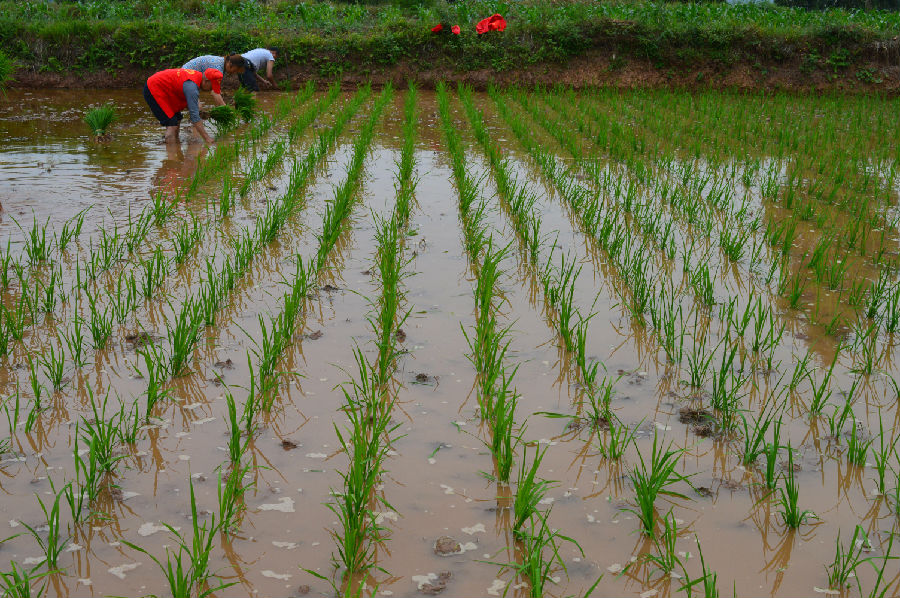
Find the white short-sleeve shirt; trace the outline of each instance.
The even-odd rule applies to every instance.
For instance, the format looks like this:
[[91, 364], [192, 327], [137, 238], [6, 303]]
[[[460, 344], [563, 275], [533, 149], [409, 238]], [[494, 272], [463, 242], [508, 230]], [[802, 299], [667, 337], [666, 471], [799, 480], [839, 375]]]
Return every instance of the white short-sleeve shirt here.
[[259, 72], [264, 69], [268, 61], [274, 61], [275, 59], [272, 53], [268, 50], [264, 48], [257, 48], [242, 54], [243, 57], [251, 61]]

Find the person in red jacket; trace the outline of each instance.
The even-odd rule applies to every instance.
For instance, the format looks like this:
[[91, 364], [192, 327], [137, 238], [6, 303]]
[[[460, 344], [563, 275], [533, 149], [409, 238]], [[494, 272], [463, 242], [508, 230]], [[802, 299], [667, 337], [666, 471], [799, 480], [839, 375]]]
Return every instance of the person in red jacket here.
[[166, 143], [178, 142], [183, 109], [188, 108], [191, 121], [194, 129], [207, 144], [212, 144], [214, 140], [205, 129], [199, 111], [199, 90], [212, 91], [220, 94], [223, 75], [220, 71], [209, 67], [202, 73], [196, 70], [180, 68], [160, 71], [150, 77], [144, 85], [144, 97], [151, 110], [162, 126], [166, 127], [165, 138]]

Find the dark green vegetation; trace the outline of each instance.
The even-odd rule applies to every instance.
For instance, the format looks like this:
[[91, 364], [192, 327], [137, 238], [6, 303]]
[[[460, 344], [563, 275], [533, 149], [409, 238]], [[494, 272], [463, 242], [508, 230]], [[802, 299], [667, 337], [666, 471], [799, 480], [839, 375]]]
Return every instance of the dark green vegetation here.
[[[765, 4], [614, 2], [527, 0], [523, 2], [406, 2], [369, 5], [285, 0], [263, 4], [225, 0], [202, 2], [194, 0], [127, 0], [120, 2], [15, 2], [4, 0], [0, 2], [0, 45], [29, 72], [146, 71], [177, 66], [199, 53], [222, 54], [268, 44], [281, 46], [284, 66], [316, 77], [330, 77], [342, 73], [366, 76], [404, 65], [417, 70], [446, 69], [462, 72], [481, 69], [510, 70], [538, 64], [563, 64], [575, 57], [600, 54], [609, 73], [622, 69], [632, 61], [648, 62], [657, 69], [695, 69], [704, 65], [722, 68], [745, 62], [765, 73], [766, 65], [801, 64], [806, 72], [814, 70], [871, 84], [884, 78], [863, 65], [896, 58], [900, 16], [895, 12], [834, 9], [819, 11]], [[503, 14], [509, 25], [505, 32], [476, 36], [474, 23], [496, 12]], [[462, 35], [434, 35], [429, 28], [440, 22], [462, 26]]]

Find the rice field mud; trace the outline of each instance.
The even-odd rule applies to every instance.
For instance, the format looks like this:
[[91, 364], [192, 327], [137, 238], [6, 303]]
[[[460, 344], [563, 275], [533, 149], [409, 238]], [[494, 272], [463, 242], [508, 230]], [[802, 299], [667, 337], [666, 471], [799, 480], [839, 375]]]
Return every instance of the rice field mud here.
[[[897, 335], [900, 324], [897, 100], [874, 97], [807, 97], [654, 91], [489, 90], [395, 88], [317, 91], [311, 85], [293, 94], [262, 94], [254, 120], [220, 133], [215, 147], [160, 145], [162, 133], [135, 92], [9, 92], [0, 99], [0, 266], [1, 528], [2, 590], [9, 595], [332, 596], [539, 596], [896, 595], [900, 593], [898, 403]], [[82, 121], [86, 105], [113, 102], [120, 118], [99, 143]]]

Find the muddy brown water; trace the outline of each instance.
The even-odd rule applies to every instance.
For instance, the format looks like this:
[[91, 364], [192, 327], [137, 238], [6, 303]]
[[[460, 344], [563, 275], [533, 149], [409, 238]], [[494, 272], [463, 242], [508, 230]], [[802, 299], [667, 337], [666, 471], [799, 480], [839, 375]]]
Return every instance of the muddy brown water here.
[[[804, 381], [790, 397], [781, 439], [795, 447], [801, 506], [819, 517], [795, 531], [785, 529], [756, 469], [740, 465], [739, 440], [700, 434], [678, 411], [692, 403], [684, 369], [668, 362], [648, 327], [638, 326], [623, 308], [617, 273], [584, 235], [499, 118], [491, 118], [490, 132], [509, 152], [512, 167], [535, 193], [545, 232], [582, 264], [575, 295], [578, 308], [590, 313], [589, 352], [617, 382], [613, 406], [620, 420], [637, 429], [635, 444], [619, 462], [603, 459], [593, 431], [538, 412], [578, 413], [581, 397], [570, 359], [545, 315], [541, 289], [520, 253], [512, 250], [504, 261], [502, 320], [511, 325], [509, 362], [520, 365], [514, 381], [522, 396], [515, 416], [524, 441], [548, 448], [539, 475], [555, 482], [544, 502], [552, 527], [576, 541], [558, 546], [567, 571], [555, 568], [548, 595], [581, 595], [602, 575], [594, 596], [677, 596], [684, 581], [657, 572], [642, 556], [656, 550], [639, 531], [628, 474], [657, 434], [684, 451], [677, 470], [691, 479], [673, 487], [687, 498], [660, 497], [657, 512], [672, 511], [679, 522], [678, 552], [691, 577], [701, 575], [698, 543], [724, 594], [807, 597], [828, 588], [824, 566], [832, 561], [838, 533], [846, 544], [858, 524], [867, 531], [877, 565], [898, 525], [891, 501], [874, 493], [874, 468], [848, 465], [843, 444], [830, 436], [826, 422], [805, 413], [812, 386]], [[387, 596], [448, 595], [527, 595], [527, 585], [501, 564], [515, 559], [507, 506], [509, 489], [487, 479], [494, 466], [477, 413], [474, 372], [463, 332], [474, 325], [473, 279], [462, 241], [457, 198], [433, 93], [421, 92], [415, 158], [418, 181], [406, 245], [404, 349], [396, 374], [395, 429], [380, 492], [392, 508], [379, 514], [387, 530], [365, 593]], [[354, 373], [353, 347], [374, 355], [373, 334], [366, 317], [381, 288], [374, 277], [375, 219], [392, 211], [402, 134], [402, 90], [388, 106], [367, 159], [361, 194], [325, 276], [305, 307], [301, 328], [280, 362], [284, 375], [274, 409], [250, 445], [253, 485], [239, 534], [216, 537], [210, 569], [232, 587], [216, 592], [220, 596], [333, 595], [330, 585], [303, 570], [333, 577], [337, 518], [328, 507], [347, 462], [334, 429], [346, 424], [341, 389]], [[261, 332], [258, 315], [275, 314], [297, 256], [312, 256], [325, 207], [344, 178], [355, 132], [372, 106], [368, 101], [305, 189], [305, 203], [234, 289], [215, 326], [205, 330], [190, 363], [191, 373], [174, 381], [168, 398], [133, 446], [123, 449], [113, 492], [105, 491], [90, 522], [73, 527], [66, 507], [61, 517], [70, 543], [55, 574], [46, 579], [50, 596], [168, 594], [165, 580], [153, 560], [123, 543], [131, 541], [161, 559], [176, 544], [163, 522], [190, 536], [189, 478], [193, 482], [202, 519], [216, 512], [216, 473], [226, 461], [226, 387], [242, 402]], [[205, 149], [193, 139], [168, 148], [139, 94], [120, 91], [13, 91], [0, 98], [0, 233], [18, 256], [34, 219], [58, 233], [66, 219], [89, 207], [82, 236], [60, 259], [66, 289], [73, 286], [74, 264], [87, 258], [101, 230], [146, 207], [156, 192], [170, 194], [188, 184]], [[203, 188], [201, 201], [177, 208], [208, 222], [199, 246], [151, 299], [115, 327], [108, 349], [87, 349], [88, 365], [66, 364], [67, 385], [44, 396], [47, 405], [30, 433], [17, 426], [0, 464], [0, 525], [16, 536], [0, 545], [0, 562], [34, 563], [42, 550], [21, 524], [40, 526], [45, 521], [37, 500], [52, 501], [51, 481], [56, 489], [74, 476], [73, 449], [77, 423], [91, 418], [89, 395], [110, 397], [110, 410], [140, 401], [145, 388], [134, 343], [125, 339], [139, 330], [162, 339], [176, 307], [197, 290], [206, 258], [221, 260], [231, 252], [228, 241], [287, 186], [292, 156], [302, 156], [321, 127], [330, 126], [337, 108], [332, 106], [289, 150], [286, 161], [242, 198], [228, 221], [216, 223], [203, 204], [213, 205], [222, 187], [217, 180]], [[774, 351], [775, 370], [758, 369], [745, 386], [744, 406], [753, 414], [791, 378], [796, 361], [810, 352], [811, 364], [825, 369], [835, 354], [835, 341], [770, 293], [761, 295], [787, 329]], [[877, 433], [880, 413], [889, 435], [899, 422], [892, 338], [881, 339], [879, 372], [859, 377], [854, 414], [864, 429]], [[28, 356], [44, 353], [77, 312], [71, 300], [31, 328], [1, 364], [0, 393], [30, 399]], [[473, 176], [483, 176], [483, 195], [491, 207], [485, 223], [500, 243], [517, 243], [508, 214], [500, 208], [487, 163], [454, 97], [453, 109]], [[101, 100], [115, 102], [120, 118], [109, 143], [95, 144], [81, 120], [84, 108]], [[846, 351], [838, 358], [832, 389], [836, 399], [852, 387], [857, 353]], [[715, 292], [741, 298], [747, 263], [730, 270], [722, 261]], [[236, 161], [235, 178], [284, 134], [289, 116]], [[712, 345], [726, 334], [713, 309], [708, 318]], [[889, 562], [883, 578], [896, 596], [900, 566]], [[171, 248], [170, 231], [153, 229], [148, 244]], [[858, 569], [865, 595], [875, 582], [871, 566]], [[281, 94], [262, 94], [260, 110], [272, 113]], [[488, 116], [496, 116], [489, 98], [475, 98]], [[436, 554], [437, 542], [460, 549]], [[686, 222], [678, 234], [695, 236]]]

